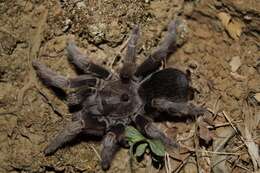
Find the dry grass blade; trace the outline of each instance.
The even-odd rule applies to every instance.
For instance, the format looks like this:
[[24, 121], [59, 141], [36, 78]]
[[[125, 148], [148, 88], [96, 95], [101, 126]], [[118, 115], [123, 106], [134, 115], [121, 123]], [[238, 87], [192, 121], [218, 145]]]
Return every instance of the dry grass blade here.
[[168, 153], [166, 151], [164, 159], [165, 161], [165, 167], [166, 173], [171, 173], [172, 171], [171, 165], [170, 162], [170, 157]]
[[38, 92], [43, 98], [43, 99], [50, 107], [55, 114], [62, 118], [63, 118], [63, 115], [61, 111], [56, 108], [57, 107], [53, 105], [47, 95], [48, 94], [46, 94], [37, 87], [36, 87]]
[[91, 148], [94, 152], [99, 160], [101, 160], [101, 157], [93, 145], [90, 145]]
[[230, 117], [223, 111], [223, 113], [225, 117], [231, 125], [232, 127], [238, 135], [240, 139], [244, 142], [248, 149], [248, 152], [250, 156], [253, 163], [254, 168], [255, 172], [260, 166], [260, 159], [258, 150], [258, 146], [255, 143], [252, 138], [252, 136], [248, 129], [248, 127], [246, 121], [245, 122], [244, 134], [247, 140], [245, 140], [245, 139], [234, 125], [231, 121]]
[[188, 161], [190, 157], [192, 154], [189, 154], [180, 164], [173, 172], [175, 173], [179, 173], [183, 167]]
[[200, 161], [200, 155], [198, 151], [199, 149], [199, 133], [198, 128], [198, 124], [196, 121], [195, 126], [195, 131], [194, 140], [195, 148], [195, 152], [197, 167], [197, 171], [199, 172], [203, 171], [201, 169], [200, 163], [199, 165]]
[[259, 151], [258, 146], [254, 141], [252, 138], [252, 136], [247, 127], [246, 125], [245, 128], [245, 135], [246, 139], [245, 142], [248, 149], [248, 152], [250, 156], [253, 163], [254, 168], [255, 172], [260, 166], [260, 162]]

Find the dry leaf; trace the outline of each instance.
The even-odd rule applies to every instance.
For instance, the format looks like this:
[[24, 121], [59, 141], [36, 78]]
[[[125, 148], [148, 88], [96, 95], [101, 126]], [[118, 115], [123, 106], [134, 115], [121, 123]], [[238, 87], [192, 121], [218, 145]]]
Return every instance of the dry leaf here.
[[207, 122], [206, 121], [203, 117], [199, 117], [197, 123], [198, 123], [199, 131], [199, 137], [205, 141], [207, 143], [208, 143], [212, 140], [213, 136], [213, 135], [208, 128], [209, 125], [211, 125]]
[[228, 33], [233, 39], [238, 40], [242, 32], [242, 29], [244, 25], [241, 21], [236, 20], [232, 19], [232, 18], [229, 14], [224, 12], [221, 12], [217, 14], [218, 17], [221, 21], [223, 25], [227, 31]]
[[260, 103], [260, 93], [256, 93], [254, 96], [254, 98], [258, 101], [256, 102]]
[[241, 65], [242, 64], [239, 56], [236, 56], [232, 57], [231, 61], [229, 63], [231, 67], [231, 71], [234, 72], [236, 72], [239, 68]]
[[248, 148], [249, 155], [250, 155], [254, 166], [254, 170], [257, 170], [260, 166], [260, 159], [258, 146], [254, 141], [251, 134], [248, 129], [246, 125], [245, 127], [245, 130], [246, 144]]

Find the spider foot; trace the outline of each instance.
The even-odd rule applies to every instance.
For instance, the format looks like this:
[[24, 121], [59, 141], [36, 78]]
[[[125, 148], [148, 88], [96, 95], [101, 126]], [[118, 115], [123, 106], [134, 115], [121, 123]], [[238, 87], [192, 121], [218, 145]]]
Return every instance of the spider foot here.
[[160, 130], [155, 126], [155, 124], [150, 121], [145, 117], [140, 115], [137, 115], [134, 120], [138, 129], [144, 134], [150, 138], [156, 139], [160, 139], [164, 144], [171, 147], [177, 148], [180, 146], [177, 143], [168, 137]]

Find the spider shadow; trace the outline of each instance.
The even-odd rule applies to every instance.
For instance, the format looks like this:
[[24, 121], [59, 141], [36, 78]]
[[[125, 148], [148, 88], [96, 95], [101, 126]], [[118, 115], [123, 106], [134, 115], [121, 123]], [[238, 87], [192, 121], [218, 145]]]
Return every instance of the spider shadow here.
[[192, 115], [179, 116], [176, 114], [177, 115], [166, 113], [168, 112], [161, 112], [155, 111], [157, 110], [151, 107], [147, 107], [146, 110], [146, 114], [151, 118], [155, 121], [153, 122], [162, 122], [166, 121], [175, 122], [192, 122], [196, 121], [197, 117]]
[[88, 134], [80, 133], [75, 139], [68, 142], [59, 148], [59, 150], [61, 149], [68, 148], [78, 145], [83, 142], [85, 143], [90, 142], [99, 142], [101, 141], [103, 137], [101, 136], [90, 135]]
[[55, 96], [57, 96], [60, 100], [65, 101], [67, 97], [67, 93], [63, 90], [57, 87], [52, 86], [48, 86], [48, 87], [51, 91], [51, 92], [55, 94]]
[[[149, 154], [150, 159], [151, 157], [152, 162], [152, 166], [157, 169], [161, 169], [164, 165], [164, 157], [158, 156], [152, 152], [149, 146], [148, 147], [150, 151], [151, 152], [147, 153], [146, 152], [141, 155], [142, 156], [137, 156], [135, 157], [137, 162], [139, 162], [139, 163], [143, 161], [144, 161], [146, 153], [147, 154]], [[133, 152], [135, 153], [138, 145], [142, 144], [142, 142], [138, 142], [140, 143], [136, 143], [133, 148]]]
[[180, 122], [195, 122], [197, 117], [191, 116], [193, 115], [189, 116], [177, 116], [164, 112], [160, 113], [158, 114], [160, 115], [155, 116], [154, 119], [155, 122], [163, 122], [167, 121], [172, 122], [177, 122], [175, 123]]

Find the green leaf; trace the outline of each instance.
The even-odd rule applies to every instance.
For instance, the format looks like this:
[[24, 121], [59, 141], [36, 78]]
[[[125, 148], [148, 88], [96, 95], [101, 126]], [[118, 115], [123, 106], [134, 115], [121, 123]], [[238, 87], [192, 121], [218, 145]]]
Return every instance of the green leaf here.
[[135, 151], [135, 156], [138, 157], [142, 156], [145, 152], [145, 150], [148, 145], [147, 143], [143, 143], [138, 145], [137, 144], [136, 153]]
[[161, 140], [155, 139], [147, 139], [147, 143], [148, 142], [152, 152], [158, 156], [163, 157], [164, 157], [165, 153], [165, 149], [163, 143], [162, 144]]
[[125, 135], [128, 140], [130, 143], [130, 145], [132, 145], [138, 142], [144, 141], [145, 139], [145, 138], [138, 130], [131, 126], [127, 126], [125, 130]]

